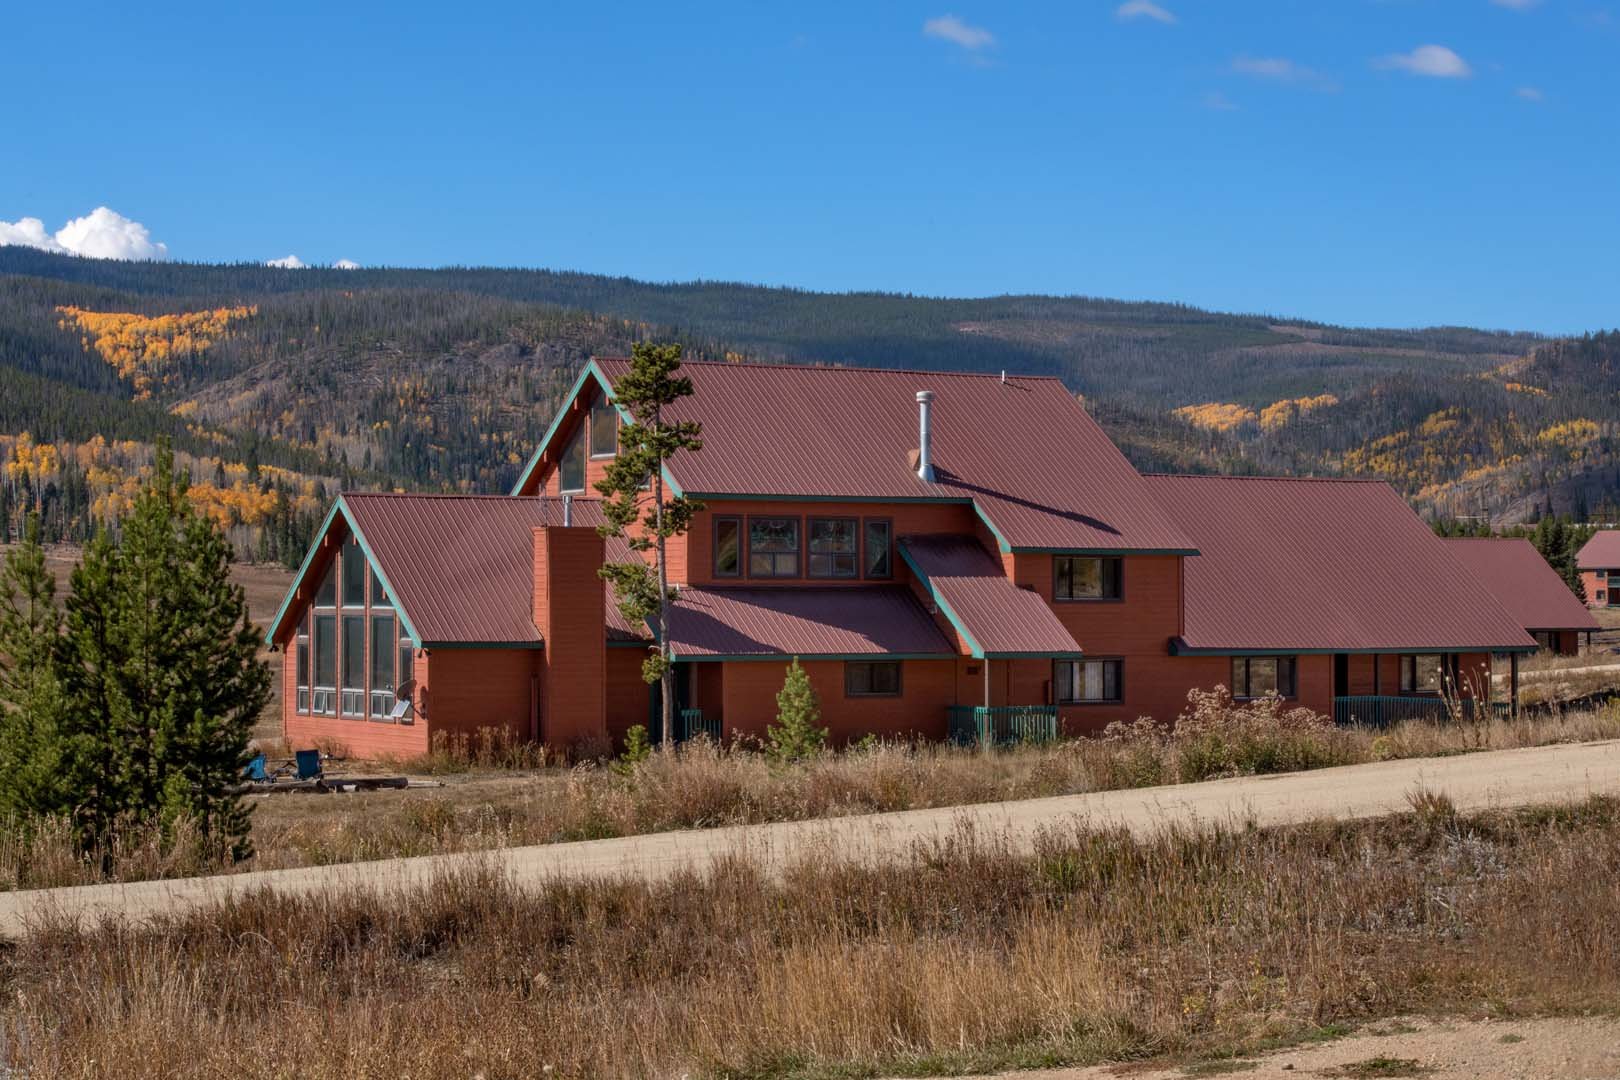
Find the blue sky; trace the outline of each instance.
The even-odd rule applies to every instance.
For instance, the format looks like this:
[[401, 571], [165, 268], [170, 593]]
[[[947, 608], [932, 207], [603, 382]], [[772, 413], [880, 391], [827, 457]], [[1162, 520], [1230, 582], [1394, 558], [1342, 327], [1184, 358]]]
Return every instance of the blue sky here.
[[[1620, 325], [1620, 91], [1620, 0], [1185, 0], [1019, 4], [944, 0], [919, 4], [528, 4], [19, 5], [8, 13], [0, 100], [8, 104], [0, 149], [0, 237], [84, 250], [103, 224], [179, 260], [256, 261], [293, 254], [306, 263], [522, 265], [577, 269], [663, 280], [726, 279], [834, 290], [871, 288], [948, 295], [1044, 292], [1158, 299], [1367, 325], [1462, 324], [1566, 332]], [[103, 205], [146, 228], [98, 218], [61, 240], [63, 225]]]

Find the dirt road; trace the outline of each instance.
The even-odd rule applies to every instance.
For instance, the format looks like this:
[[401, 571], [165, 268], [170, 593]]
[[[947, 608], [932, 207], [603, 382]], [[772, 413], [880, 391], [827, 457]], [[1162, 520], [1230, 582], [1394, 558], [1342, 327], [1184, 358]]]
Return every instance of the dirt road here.
[[1442, 1080], [1611, 1080], [1620, 1075], [1620, 1022], [1608, 1017], [1519, 1020], [1463, 1021], [1395, 1020], [1378, 1023], [1341, 1040], [1297, 1047], [1255, 1057], [1203, 1062], [1168, 1068], [1102, 1066], [1014, 1073], [963, 1080], [1181, 1080], [1190, 1076], [1234, 1075], [1250, 1080], [1279, 1080], [1302, 1077], [1427, 1077]]
[[[1407, 809], [1407, 795], [1420, 787], [1449, 795], [1461, 810], [1566, 801], [1598, 793], [1620, 793], [1620, 740], [1350, 766], [1294, 774], [837, 819], [665, 833], [606, 840], [517, 848], [480, 855], [445, 855], [140, 883], [0, 893], [0, 936], [17, 936], [47, 911], [81, 919], [134, 918], [182, 910], [259, 889], [304, 893], [335, 889], [388, 890], [420, 886], [472, 859], [489, 859], [521, 885], [559, 879], [630, 875], [655, 879], [684, 868], [702, 869], [727, 856], [744, 855], [777, 867], [822, 848], [845, 858], [876, 860], [904, 855], [918, 843], [948, 836], [965, 823], [982, 832], [1004, 834], [1014, 846], [1028, 846], [1041, 829], [1079, 821], [1124, 826], [1145, 835], [1167, 824], [1192, 826], [1250, 822], [1265, 826], [1312, 819], [1371, 817]], [[354, 813], [364, 813], [363, 796], [356, 797]]]

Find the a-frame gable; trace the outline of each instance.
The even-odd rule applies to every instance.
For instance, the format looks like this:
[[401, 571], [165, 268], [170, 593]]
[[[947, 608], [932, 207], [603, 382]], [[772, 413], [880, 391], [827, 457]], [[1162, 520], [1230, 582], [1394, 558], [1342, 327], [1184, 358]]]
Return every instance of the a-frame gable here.
[[588, 361], [573, 384], [535, 451], [530, 458], [511, 492], [513, 496], [538, 495], [541, 465], [560, 461], [561, 453], [553, 447], [568, 419], [579, 411], [582, 397], [593, 383], [598, 392], [615, 405], [622, 421], [627, 423], [632, 420], [627, 411], [617, 405], [611, 383], [594, 359]]
[[274, 646], [284, 637], [288, 617], [312, 601], [320, 580], [312, 575], [316, 565], [325, 570], [341, 549], [342, 538], [330, 543], [339, 527], [355, 538], [365, 556], [369, 568], [381, 582], [414, 647], [422, 648], [424, 644], [397, 590], [389, 579], [374, 551], [355, 521], [341, 494], [335, 501], [318, 530], [286, 596], [268, 627], [265, 639]]

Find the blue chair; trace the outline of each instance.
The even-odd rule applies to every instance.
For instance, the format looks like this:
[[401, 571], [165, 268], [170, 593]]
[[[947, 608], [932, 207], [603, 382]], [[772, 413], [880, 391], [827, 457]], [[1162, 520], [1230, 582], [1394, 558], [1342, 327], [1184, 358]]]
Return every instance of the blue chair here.
[[254, 756], [244, 768], [242, 774], [245, 779], [251, 782], [268, 783], [271, 779], [266, 770], [266, 755], [262, 752]]
[[322, 774], [322, 769], [320, 761], [320, 753], [318, 749], [296, 750], [297, 779], [301, 781], [320, 778]]

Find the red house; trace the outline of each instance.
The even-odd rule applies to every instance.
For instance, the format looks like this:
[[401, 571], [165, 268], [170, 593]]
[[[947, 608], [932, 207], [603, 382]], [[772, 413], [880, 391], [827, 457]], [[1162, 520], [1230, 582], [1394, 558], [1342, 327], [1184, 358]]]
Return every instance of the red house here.
[[1620, 606], [1620, 598], [1613, 595], [1613, 585], [1620, 580], [1620, 529], [1595, 532], [1577, 554], [1577, 568], [1580, 574], [1588, 605], [1592, 607]]
[[1578, 655], [1581, 633], [1589, 634], [1602, 628], [1595, 618], [1529, 540], [1509, 538], [1453, 538], [1446, 541], [1476, 582], [1485, 587], [1537, 642], [1540, 649], [1560, 655]]
[[[1273, 693], [1340, 718], [1371, 715], [1393, 698], [1415, 707], [1488, 689], [1491, 655], [1533, 652], [1536, 640], [1384, 483], [1140, 475], [1057, 379], [780, 365], [686, 363], [696, 393], [666, 411], [704, 424], [704, 448], [669, 462], [667, 485], [705, 502], [689, 533], [670, 545], [670, 578], [679, 588], [670, 635], [677, 671], [680, 736], [763, 734], [791, 657], [805, 664], [833, 739], [1095, 731], [1115, 719], [1177, 716], [1190, 689], [1227, 685], [1240, 697]], [[650, 634], [623, 622], [596, 571], [603, 561], [637, 558], [624, 544], [599, 539], [593, 484], [618, 447], [614, 386], [629, 362], [602, 358], [587, 365], [509, 497], [344, 494], [335, 504], [269, 633], [284, 652], [284, 725], [289, 742], [334, 741], [359, 754], [421, 752], [435, 733], [501, 726], [560, 748], [604, 748], [656, 713], [639, 672]]]

